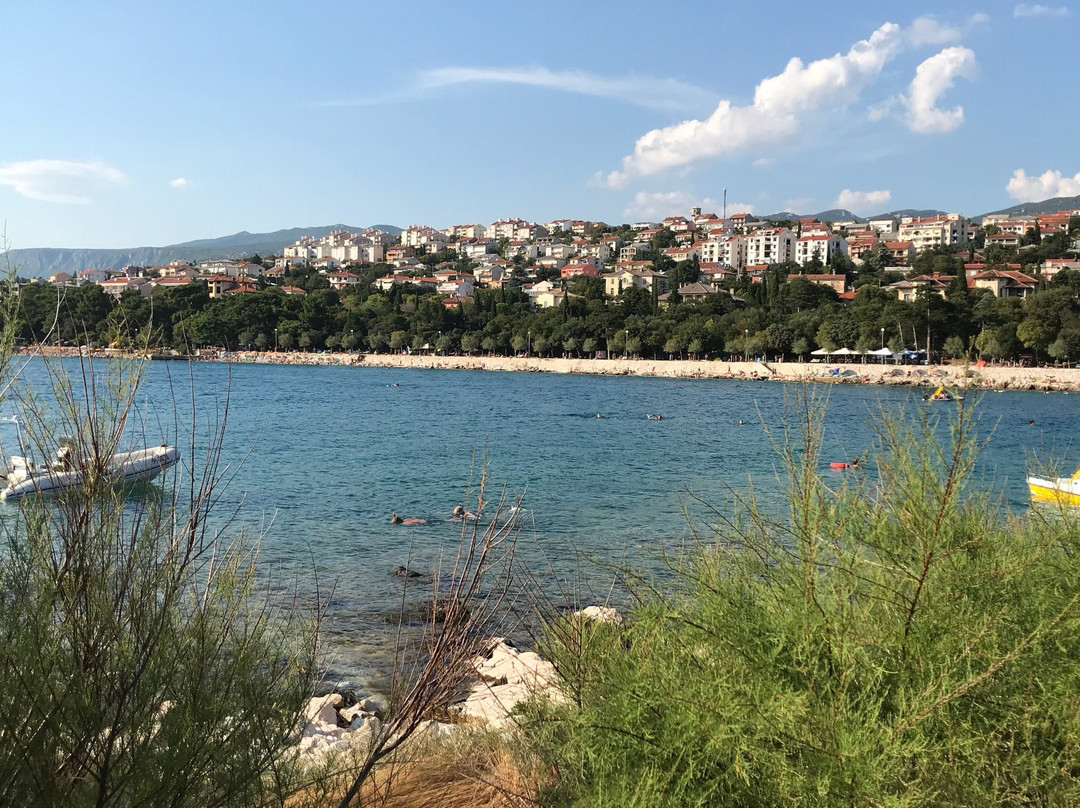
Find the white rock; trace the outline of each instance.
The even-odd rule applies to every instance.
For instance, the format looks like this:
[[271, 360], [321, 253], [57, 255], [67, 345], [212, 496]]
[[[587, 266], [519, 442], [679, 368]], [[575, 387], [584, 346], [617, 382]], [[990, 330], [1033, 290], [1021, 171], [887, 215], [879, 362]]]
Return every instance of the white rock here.
[[337, 727], [337, 708], [342, 702], [342, 695], [335, 693], [323, 696], [310, 698], [304, 712], [305, 718], [309, 723], [318, 724], [327, 724], [332, 727]]
[[585, 608], [575, 613], [575, 616], [579, 616], [599, 622], [608, 623], [615, 625], [621, 625], [623, 621], [621, 614], [615, 609], [611, 607], [593, 605]]

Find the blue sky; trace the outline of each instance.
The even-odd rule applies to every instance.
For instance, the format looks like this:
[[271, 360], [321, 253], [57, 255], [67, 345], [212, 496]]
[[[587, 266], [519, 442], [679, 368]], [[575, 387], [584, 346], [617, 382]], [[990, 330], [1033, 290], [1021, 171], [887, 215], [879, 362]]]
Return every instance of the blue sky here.
[[8, 0], [0, 9], [0, 212], [11, 247], [130, 247], [337, 222], [446, 225], [517, 217], [540, 221], [566, 217], [618, 222], [660, 218], [698, 204], [718, 211], [726, 187], [730, 210], [815, 212], [839, 204], [865, 215], [905, 207], [935, 207], [974, 215], [1023, 201], [1080, 193], [1079, 9], [1061, 3], [771, 3], [649, 3], [367, 2], [95, 2]]

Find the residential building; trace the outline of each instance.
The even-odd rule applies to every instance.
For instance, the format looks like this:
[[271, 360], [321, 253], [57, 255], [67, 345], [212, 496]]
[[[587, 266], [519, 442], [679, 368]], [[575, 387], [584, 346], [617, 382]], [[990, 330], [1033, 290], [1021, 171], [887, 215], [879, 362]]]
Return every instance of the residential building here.
[[565, 279], [569, 279], [582, 276], [599, 277], [599, 268], [597, 264], [585, 262], [577, 262], [572, 264], [568, 264], [562, 267], [560, 271], [560, 276]]
[[837, 255], [848, 256], [848, 245], [846, 239], [830, 232], [815, 232], [811, 234], [801, 236], [795, 243], [795, 261], [804, 266], [816, 259], [825, 264], [831, 264]]
[[643, 288], [650, 292], [656, 289], [662, 292], [666, 287], [667, 278], [664, 274], [648, 268], [640, 269], [618, 269], [614, 272], [601, 274], [605, 284], [605, 294], [611, 297], [620, 297], [624, 290], [632, 287]]
[[331, 288], [339, 291], [349, 286], [359, 285], [362, 281], [362, 277], [346, 270], [340, 270], [328, 273], [327, 277]]
[[955, 213], [922, 218], [912, 217], [902, 217], [898, 230], [899, 240], [911, 241], [917, 252], [930, 248], [941, 246], [947, 246], [965, 243], [968, 238], [968, 220], [960, 214]]
[[790, 274], [786, 277], [789, 282], [795, 279], [800, 278], [815, 284], [831, 288], [838, 294], [842, 294], [846, 289], [846, 276], [842, 274]]
[[153, 287], [149, 279], [143, 278], [118, 277], [104, 281], [100, 285], [105, 292], [118, 299], [125, 291], [132, 290], [138, 291], [142, 296], [148, 296], [151, 294]]
[[891, 262], [897, 266], [909, 266], [913, 263], [916, 251], [915, 246], [912, 241], [885, 241], [885, 248], [889, 255]]
[[793, 260], [795, 251], [795, 236], [788, 228], [760, 228], [744, 237], [746, 247], [745, 260], [748, 265], [781, 263]]
[[997, 298], [1010, 297], [1027, 297], [1036, 291], [1038, 284], [1037, 279], [1019, 271], [991, 269], [968, 277], [969, 288], [980, 289], [989, 289]]
[[1075, 272], [1080, 272], [1080, 259], [1060, 258], [1045, 259], [1040, 270], [1042, 277], [1051, 278], [1061, 271], [1069, 270]]

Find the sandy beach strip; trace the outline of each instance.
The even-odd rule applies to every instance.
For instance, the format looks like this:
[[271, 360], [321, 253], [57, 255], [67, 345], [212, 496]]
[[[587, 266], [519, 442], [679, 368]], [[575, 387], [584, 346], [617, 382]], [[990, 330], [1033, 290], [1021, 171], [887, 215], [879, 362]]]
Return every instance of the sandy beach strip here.
[[801, 382], [851, 383], [917, 386], [1009, 390], [1080, 391], [1080, 368], [1034, 368], [964, 365], [960, 364], [923, 366], [862, 363], [838, 364], [791, 362], [741, 362], [680, 360], [554, 358], [388, 354], [235, 352], [221, 355], [217, 361], [292, 364], [309, 364], [412, 369], [469, 370], [696, 379], [726, 379]]

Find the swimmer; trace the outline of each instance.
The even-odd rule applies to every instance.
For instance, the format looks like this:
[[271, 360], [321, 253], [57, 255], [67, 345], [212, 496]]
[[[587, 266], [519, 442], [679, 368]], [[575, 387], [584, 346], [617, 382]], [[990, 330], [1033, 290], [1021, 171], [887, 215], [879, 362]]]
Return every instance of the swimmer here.
[[1029, 420], [1028, 424], [1030, 425], [1034, 425], [1035, 423], [1036, 422], [1032, 419], [1033, 420]]
[[850, 462], [851, 467], [858, 467], [860, 464], [860, 459], [861, 458], [857, 457]]
[[401, 517], [396, 514], [396, 511], [392, 511], [392, 516], [391, 520], [390, 520], [392, 524], [401, 524], [405, 521]]
[[744, 422], [741, 418], [738, 422], [739, 425], [744, 425]]
[[597, 419], [599, 419], [603, 416], [599, 413], [597, 413], [596, 416]]
[[465, 511], [462, 505], [458, 504], [453, 510], [452, 514], [455, 519], [459, 519], [465, 517]]

